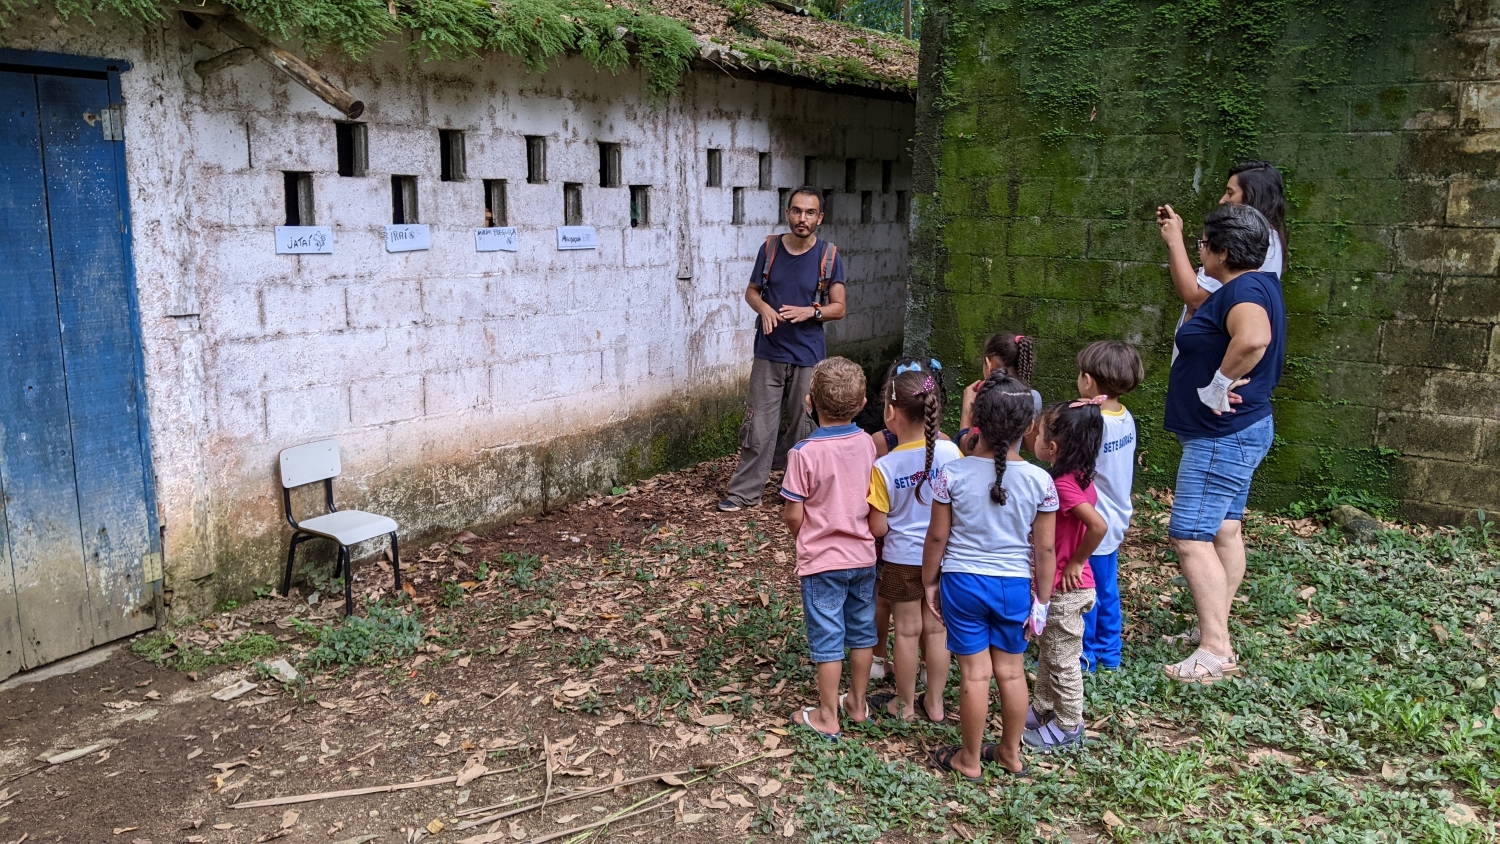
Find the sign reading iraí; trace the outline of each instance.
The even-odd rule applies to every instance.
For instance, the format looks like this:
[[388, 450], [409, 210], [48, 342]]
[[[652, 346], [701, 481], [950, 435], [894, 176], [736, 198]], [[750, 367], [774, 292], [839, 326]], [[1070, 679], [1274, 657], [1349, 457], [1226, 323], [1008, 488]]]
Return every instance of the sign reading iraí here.
[[429, 226], [424, 224], [385, 225], [387, 252], [400, 252], [424, 250], [430, 249], [431, 244]]

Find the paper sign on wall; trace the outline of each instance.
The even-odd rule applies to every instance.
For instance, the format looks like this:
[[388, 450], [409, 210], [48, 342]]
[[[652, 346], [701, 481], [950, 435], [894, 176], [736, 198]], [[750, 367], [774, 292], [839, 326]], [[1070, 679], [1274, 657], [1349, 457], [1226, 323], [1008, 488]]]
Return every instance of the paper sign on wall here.
[[431, 249], [429, 225], [421, 224], [385, 225], [387, 252], [405, 252]]
[[518, 231], [516, 227], [491, 227], [475, 229], [476, 243], [476, 252], [490, 252], [499, 251], [516, 252], [519, 248]]
[[599, 244], [595, 227], [589, 226], [563, 226], [557, 228], [557, 249], [562, 250], [578, 250], [597, 249]]
[[333, 240], [330, 226], [276, 226], [275, 231], [275, 245], [277, 254], [333, 254]]

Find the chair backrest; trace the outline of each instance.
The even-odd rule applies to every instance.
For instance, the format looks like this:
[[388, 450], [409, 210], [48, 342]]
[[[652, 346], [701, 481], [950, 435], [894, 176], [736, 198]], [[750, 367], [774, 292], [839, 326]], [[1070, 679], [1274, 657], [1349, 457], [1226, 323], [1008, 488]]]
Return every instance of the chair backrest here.
[[341, 471], [340, 450], [336, 440], [328, 439], [285, 449], [280, 452], [280, 474], [283, 487], [288, 489], [338, 476]]

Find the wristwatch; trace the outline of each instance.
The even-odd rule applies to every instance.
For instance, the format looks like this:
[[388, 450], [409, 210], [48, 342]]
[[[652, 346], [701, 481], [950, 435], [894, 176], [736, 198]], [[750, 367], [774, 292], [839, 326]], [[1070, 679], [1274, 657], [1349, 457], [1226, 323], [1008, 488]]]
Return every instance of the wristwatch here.
[[813, 319], [816, 321], [822, 321], [823, 317], [821, 309], [819, 305], [815, 304], [813, 307]]

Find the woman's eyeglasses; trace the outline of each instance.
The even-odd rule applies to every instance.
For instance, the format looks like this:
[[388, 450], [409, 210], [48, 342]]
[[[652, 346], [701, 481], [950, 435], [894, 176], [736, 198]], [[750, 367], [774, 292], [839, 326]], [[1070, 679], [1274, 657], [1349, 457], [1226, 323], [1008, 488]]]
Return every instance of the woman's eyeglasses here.
[[1208, 241], [1202, 238], [1196, 239], [1197, 248], [1201, 250], [1208, 246]]

